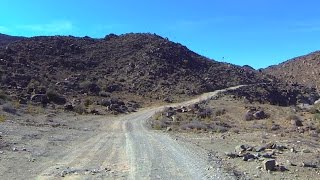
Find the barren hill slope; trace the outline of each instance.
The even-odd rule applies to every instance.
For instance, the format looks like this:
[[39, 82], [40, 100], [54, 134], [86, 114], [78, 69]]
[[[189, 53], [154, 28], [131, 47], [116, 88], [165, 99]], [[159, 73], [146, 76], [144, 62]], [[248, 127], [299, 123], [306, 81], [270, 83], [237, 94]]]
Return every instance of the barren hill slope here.
[[18, 41], [24, 39], [24, 37], [12, 36], [7, 35], [3, 34], [0, 33], [0, 47], [3, 46], [5, 46], [13, 42]]
[[271, 75], [273, 75], [280, 79], [281, 79], [289, 83], [297, 83], [318, 88], [320, 87], [320, 51], [317, 51], [306, 55], [294, 58], [284, 62], [278, 65], [268, 67], [263, 71]]
[[64, 95], [68, 99], [86, 96], [97, 96], [101, 93], [122, 98], [139, 97], [143, 100], [176, 100], [206, 92], [237, 85], [268, 81], [264, 75], [253, 70], [225, 63], [217, 62], [196, 54], [184, 46], [153, 34], [137, 34], [132, 33], [119, 36], [111, 34], [102, 39], [94, 39], [87, 37], [80, 38], [71, 36], [32, 37], [11, 43], [5, 48], [0, 48], [0, 64], [1, 88], [20, 99], [29, 100], [32, 94], [42, 94], [49, 90]]

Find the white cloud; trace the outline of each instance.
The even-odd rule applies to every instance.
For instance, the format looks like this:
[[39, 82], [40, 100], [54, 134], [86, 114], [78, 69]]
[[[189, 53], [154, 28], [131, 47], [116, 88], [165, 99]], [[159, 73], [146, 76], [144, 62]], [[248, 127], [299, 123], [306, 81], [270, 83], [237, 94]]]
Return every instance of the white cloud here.
[[43, 24], [35, 24], [21, 25], [17, 26], [17, 29], [27, 30], [28, 31], [32, 31], [36, 33], [56, 34], [59, 34], [72, 31], [74, 29], [74, 25], [71, 22], [67, 21], [54, 21], [54, 22]]

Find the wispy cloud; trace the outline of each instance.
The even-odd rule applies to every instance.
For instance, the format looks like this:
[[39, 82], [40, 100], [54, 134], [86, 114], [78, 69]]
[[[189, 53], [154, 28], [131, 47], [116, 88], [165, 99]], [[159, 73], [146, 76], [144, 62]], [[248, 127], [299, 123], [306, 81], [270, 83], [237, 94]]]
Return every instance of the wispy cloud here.
[[293, 23], [293, 26], [292, 24], [291, 29], [295, 32], [303, 32], [307, 33], [314, 32], [320, 32], [320, 21], [305, 21], [301, 22], [297, 22]]
[[0, 26], [0, 33], [8, 33], [9, 32], [9, 28], [8, 28], [4, 26]]
[[56, 21], [52, 22], [43, 24], [33, 24], [19, 25], [15, 27], [18, 29], [29, 31], [31, 31], [38, 34], [40, 33], [49, 34], [59, 34], [63, 33], [70, 32], [74, 29], [74, 25], [69, 21]]

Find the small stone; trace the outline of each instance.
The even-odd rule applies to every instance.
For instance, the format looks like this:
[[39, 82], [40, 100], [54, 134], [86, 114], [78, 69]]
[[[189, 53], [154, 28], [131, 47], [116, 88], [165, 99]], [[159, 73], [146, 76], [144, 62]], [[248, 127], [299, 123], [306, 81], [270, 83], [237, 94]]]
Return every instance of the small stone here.
[[261, 155], [263, 156], [261, 157], [268, 158], [272, 158], [272, 154], [266, 153]]
[[27, 151], [27, 149], [26, 148], [22, 148], [22, 151]]
[[269, 171], [273, 171], [274, 170], [276, 166], [276, 162], [275, 159], [270, 159], [272, 160], [268, 160], [264, 162], [264, 166], [265, 170]]
[[308, 149], [303, 149], [302, 152], [305, 153], [310, 153], [312, 152]]
[[302, 163], [302, 167], [306, 167], [317, 168], [317, 165], [315, 164], [304, 162]]
[[288, 169], [286, 167], [282, 166], [278, 166], [277, 169], [278, 171], [285, 172], [283, 171], [288, 171]]
[[14, 147], [12, 150], [14, 151], [18, 151], [18, 149]]
[[248, 153], [249, 154], [245, 154], [243, 157], [243, 161], [249, 161], [250, 159], [254, 160], [255, 158], [256, 157], [252, 154]]
[[167, 127], [166, 131], [168, 132], [173, 130], [172, 129], [171, 127]]
[[238, 157], [238, 155], [234, 153], [230, 152], [225, 152], [225, 155], [230, 158], [234, 158]]
[[265, 150], [267, 148], [265, 146], [261, 146], [256, 148], [255, 147], [256, 152], [261, 152]]
[[290, 150], [290, 152], [295, 153], [296, 153], [296, 151], [294, 147], [293, 146]]
[[257, 174], [254, 175], [255, 178], [259, 178], [261, 176]]

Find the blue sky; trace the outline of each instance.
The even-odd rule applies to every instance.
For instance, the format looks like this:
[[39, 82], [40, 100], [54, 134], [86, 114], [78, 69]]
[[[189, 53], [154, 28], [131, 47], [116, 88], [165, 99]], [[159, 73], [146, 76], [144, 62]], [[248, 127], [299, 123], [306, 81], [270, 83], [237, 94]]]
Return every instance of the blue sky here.
[[220, 61], [224, 61], [239, 65], [247, 64], [257, 68], [265, 67], [269, 65], [277, 64], [285, 60], [314, 51], [320, 50], [320, 15], [319, 11], [320, 1], [314, 0], [299, 1], [295, 0], [156, 0], [36, 0], [0, 0], [0, 33], [26, 36], [49, 35], [66, 35], [98, 37], [102, 37], [110, 33], [121, 34], [129, 32], [152, 32], [184, 45], [196, 52], [207, 57]]

